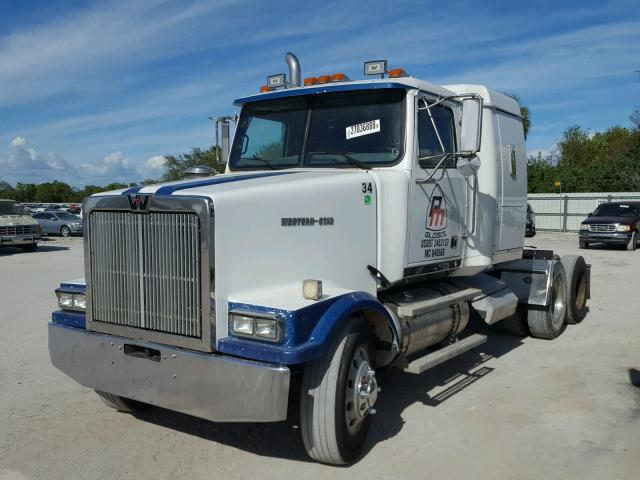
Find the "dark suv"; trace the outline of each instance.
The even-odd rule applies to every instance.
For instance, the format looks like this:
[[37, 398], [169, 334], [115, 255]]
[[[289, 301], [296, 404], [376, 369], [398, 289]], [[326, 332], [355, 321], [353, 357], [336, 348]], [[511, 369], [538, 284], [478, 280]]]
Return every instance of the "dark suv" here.
[[640, 227], [640, 202], [617, 202], [600, 204], [593, 213], [582, 222], [579, 233], [579, 248], [588, 248], [591, 243], [600, 243], [626, 245], [628, 250], [635, 250], [637, 246]]
[[535, 214], [529, 203], [527, 203], [526, 222], [525, 237], [531, 237], [535, 236], [536, 232], [535, 225]]

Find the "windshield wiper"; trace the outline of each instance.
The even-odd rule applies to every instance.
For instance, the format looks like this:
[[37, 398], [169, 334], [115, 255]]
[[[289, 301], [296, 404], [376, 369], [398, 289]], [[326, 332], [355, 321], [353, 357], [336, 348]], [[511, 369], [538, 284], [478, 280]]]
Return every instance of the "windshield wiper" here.
[[241, 157], [240, 160], [255, 160], [263, 162], [269, 169], [276, 170], [277, 168], [276, 166], [272, 165], [270, 161], [267, 160], [260, 157], [254, 156], [252, 157]]
[[319, 155], [339, 155], [343, 157], [347, 162], [356, 167], [365, 170], [371, 169], [367, 165], [352, 157], [351, 157], [349, 153], [341, 152], [319, 151], [321, 152], [315, 152], [309, 153], [310, 156]]

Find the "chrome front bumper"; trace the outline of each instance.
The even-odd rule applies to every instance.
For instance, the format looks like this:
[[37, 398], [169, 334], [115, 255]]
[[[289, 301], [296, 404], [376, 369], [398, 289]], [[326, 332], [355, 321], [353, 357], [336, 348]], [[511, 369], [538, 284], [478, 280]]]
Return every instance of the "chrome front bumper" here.
[[40, 235], [8, 235], [6, 236], [0, 236], [0, 245], [6, 246], [31, 244], [41, 240]]
[[267, 364], [216, 354], [199, 353], [194, 351], [89, 331], [49, 323], [49, 348], [51, 360], [54, 366], [84, 386], [213, 421], [220, 422], [268, 422], [285, 420], [287, 416], [290, 370], [284, 366]]

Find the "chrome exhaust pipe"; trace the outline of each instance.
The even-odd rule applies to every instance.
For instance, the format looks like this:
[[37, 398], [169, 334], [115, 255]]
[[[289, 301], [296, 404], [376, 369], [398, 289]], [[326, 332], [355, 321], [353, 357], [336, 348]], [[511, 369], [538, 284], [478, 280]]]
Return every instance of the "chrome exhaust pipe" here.
[[285, 56], [285, 60], [289, 68], [289, 80], [292, 85], [297, 87], [301, 86], [301, 75], [300, 64], [295, 54], [287, 52]]

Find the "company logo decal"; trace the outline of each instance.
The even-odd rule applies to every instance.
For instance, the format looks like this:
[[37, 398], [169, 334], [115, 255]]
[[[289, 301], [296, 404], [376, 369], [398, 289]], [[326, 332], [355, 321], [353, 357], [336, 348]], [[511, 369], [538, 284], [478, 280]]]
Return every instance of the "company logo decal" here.
[[447, 228], [447, 220], [446, 203], [445, 198], [439, 186], [435, 186], [432, 193], [429, 203], [429, 207], [426, 222], [426, 229], [433, 231], [439, 231]]
[[135, 195], [128, 195], [128, 200], [130, 208], [135, 211], [147, 211], [150, 198], [150, 195], [143, 195], [137, 194]]

